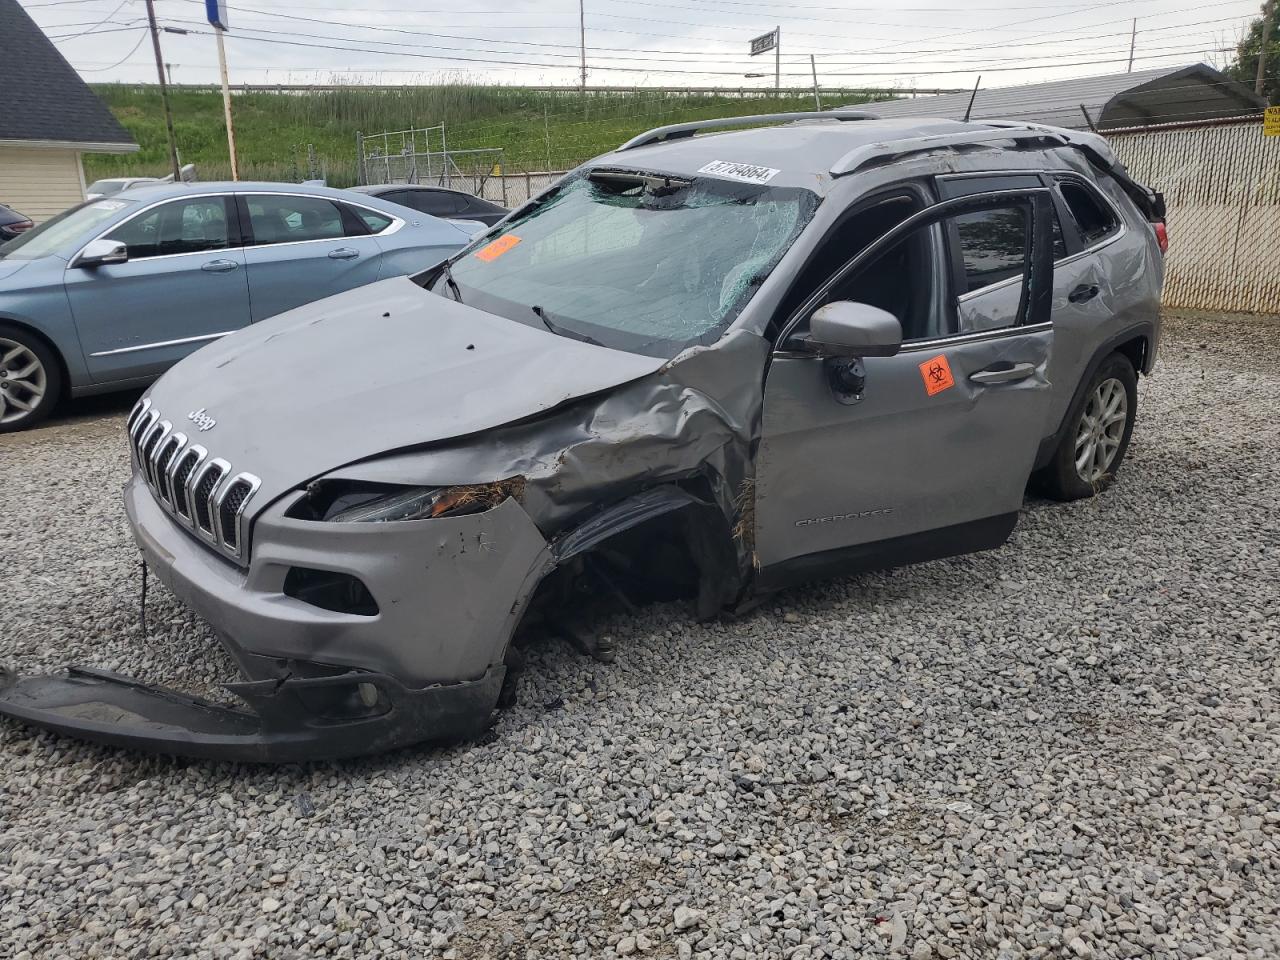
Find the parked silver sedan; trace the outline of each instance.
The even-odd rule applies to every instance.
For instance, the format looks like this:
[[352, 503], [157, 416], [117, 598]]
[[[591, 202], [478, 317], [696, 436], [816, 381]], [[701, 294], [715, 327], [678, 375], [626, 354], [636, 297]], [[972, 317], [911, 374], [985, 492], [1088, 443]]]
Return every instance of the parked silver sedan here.
[[0, 247], [0, 432], [24, 429], [44, 418], [63, 395], [77, 396], [145, 385], [192, 351], [242, 327], [309, 302], [385, 278], [412, 273], [434, 265], [466, 244], [479, 225], [439, 219], [383, 200], [320, 187], [262, 183], [214, 183], [139, 187], [77, 206]]

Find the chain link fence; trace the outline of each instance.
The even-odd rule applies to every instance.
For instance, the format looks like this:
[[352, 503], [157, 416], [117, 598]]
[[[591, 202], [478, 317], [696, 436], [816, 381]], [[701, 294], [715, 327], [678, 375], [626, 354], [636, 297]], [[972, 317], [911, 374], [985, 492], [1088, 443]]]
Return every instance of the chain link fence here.
[[1280, 137], [1264, 137], [1260, 115], [1249, 118], [1107, 133], [1112, 148], [1137, 179], [1164, 193], [1168, 210], [1169, 250], [1167, 254], [1163, 301], [1166, 305], [1194, 309], [1270, 313], [1280, 313]]

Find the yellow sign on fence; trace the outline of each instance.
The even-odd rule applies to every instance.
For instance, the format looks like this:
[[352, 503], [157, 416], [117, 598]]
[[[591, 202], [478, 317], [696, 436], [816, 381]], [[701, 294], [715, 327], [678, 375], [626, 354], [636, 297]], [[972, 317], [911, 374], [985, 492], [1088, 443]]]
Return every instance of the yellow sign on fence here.
[[1280, 136], [1280, 107], [1272, 106], [1266, 108], [1264, 114], [1263, 130], [1264, 136]]

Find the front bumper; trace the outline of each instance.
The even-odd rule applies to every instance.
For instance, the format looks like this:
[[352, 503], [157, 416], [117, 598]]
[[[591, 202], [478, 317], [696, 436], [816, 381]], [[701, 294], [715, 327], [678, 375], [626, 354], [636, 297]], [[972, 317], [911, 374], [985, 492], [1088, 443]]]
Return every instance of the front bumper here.
[[[285, 516], [293, 497], [265, 509], [253, 527], [252, 563], [245, 571], [212, 552], [174, 523], [136, 473], [123, 492], [133, 535], [151, 571], [212, 626], [249, 681], [226, 685], [252, 709], [240, 711], [103, 672], [73, 669], [66, 677], [22, 677], [0, 673], [0, 713], [47, 729], [104, 743], [169, 754], [276, 762], [367, 754], [414, 742], [454, 740], [478, 733], [487, 724], [502, 687], [506, 646], [536, 586], [552, 564], [547, 544], [522, 508], [511, 498], [481, 514], [421, 521], [335, 524], [294, 520]], [[371, 616], [325, 609], [284, 594], [285, 577], [294, 566], [358, 577], [376, 601], [378, 611]]]

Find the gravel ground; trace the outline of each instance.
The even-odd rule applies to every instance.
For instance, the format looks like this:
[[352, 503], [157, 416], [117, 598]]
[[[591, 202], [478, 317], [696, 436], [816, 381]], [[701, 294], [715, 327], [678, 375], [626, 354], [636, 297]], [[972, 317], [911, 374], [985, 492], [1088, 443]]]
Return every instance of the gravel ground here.
[[[1120, 484], [1097, 500], [1064, 506], [1031, 500], [1010, 545], [992, 553], [790, 591], [747, 619], [697, 625], [677, 606], [653, 608], [613, 624], [619, 661], [602, 667], [554, 644], [534, 651], [518, 707], [502, 715], [493, 742], [447, 750], [420, 749], [355, 763], [269, 769], [139, 758], [0, 724], [0, 950], [2, 957], [690, 957], [1275, 957], [1280, 954], [1280, 719], [1277, 715], [1280, 535], [1280, 320], [1186, 315], [1170, 317], [1159, 372], [1142, 386], [1138, 428]], [[117, 501], [127, 468], [120, 432], [127, 399], [85, 409], [29, 435], [0, 437], [0, 660], [28, 670], [80, 660], [206, 691], [228, 669], [201, 626], [158, 589], [149, 604], [150, 636], [138, 634], [136, 562]]]

